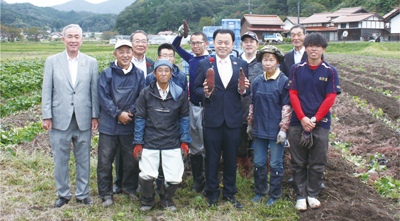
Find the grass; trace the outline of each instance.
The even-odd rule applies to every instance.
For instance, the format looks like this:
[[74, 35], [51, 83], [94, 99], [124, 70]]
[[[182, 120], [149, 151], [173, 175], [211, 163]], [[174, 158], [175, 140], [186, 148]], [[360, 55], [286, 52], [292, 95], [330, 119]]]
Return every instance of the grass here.
[[[60, 208], [54, 208], [53, 204], [57, 198], [54, 178], [53, 161], [51, 155], [44, 155], [40, 150], [25, 150], [15, 147], [10, 149], [3, 147], [0, 151], [0, 163], [2, 170], [0, 183], [2, 191], [0, 199], [0, 213], [5, 220], [47, 220], [60, 219], [83, 220], [149, 220], [154, 218], [172, 220], [204, 220], [208, 219], [215, 220], [295, 220], [299, 219], [292, 199], [281, 199], [273, 207], [266, 207], [266, 198], [259, 204], [250, 203], [253, 195], [254, 181], [238, 177], [237, 184], [238, 192], [236, 196], [244, 205], [246, 209], [238, 210], [228, 203], [220, 203], [218, 207], [210, 209], [206, 206], [206, 198], [196, 193], [190, 192], [191, 186], [191, 179], [184, 180], [174, 197], [178, 210], [176, 214], [162, 209], [156, 196], [156, 207], [148, 213], [139, 212], [140, 203], [131, 201], [124, 195], [114, 195], [114, 206], [107, 208], [103, 208], [97, 190], [97, 176], [96, 172], [97, 162], [96, 157], [91, 157], [90, 186], [91, 196], [94, 201], [94, 205], [88, 206], [77, 204], [74, 198], [67, 205]], [[73, 193], [75, 189], [75, 164], [73, 155], [71, 152], [70, 171], [70, 183]]]

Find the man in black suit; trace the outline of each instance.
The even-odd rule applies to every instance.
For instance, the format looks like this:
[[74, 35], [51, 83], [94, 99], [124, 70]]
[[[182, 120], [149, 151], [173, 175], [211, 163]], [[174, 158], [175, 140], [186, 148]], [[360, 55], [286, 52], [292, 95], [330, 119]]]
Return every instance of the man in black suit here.
[[289, 52], [285, 54], [285, 59], [283, 64], [281, 64], [280, 69], [288, 78], [290, 73], [290, 69], [292, 65], [304, 60], [307, 59], [307, 54], [304, 47], [303, 43], [306, 36], [306, 30], [304, 26], [300, 25], [295, 25], [291, 28], [290, 32], [292, 44], [294, 45], [294, 49]]
[[[243, 208], [242, 204], [233, 197], [237, 193], [236, 184], [236, 161], [240, 140], [242, 121], [242, 109], [241, 96], [248, 95], [250, 83], [248, 79], [248, 67], [247, 62], [243, 60], [230, 55], [234, 45], [234, 31], [227, 29], [218, 29], [213, 34], [216, 56], [212, 56], [199, 62], [195, 77], [194, 92], [195, 96], [204, 99], [204, 141], [206, 152], [205, 166], [206, 176], [206, 191], [208, 199], [208, 207], [216, 206], [218, 201], [219, 196], [218, 163], [222, 153], [224, 165], [223, 174], [223, 200], [230, 202], [237, 208]], [[206, 78], [206, 73], [209, 68], [213, 68], [215, 72], [215, 87], [209, 90]], [[242, 95], [238, 86], [239, 72], [242, 67], [246, 77], [244, 81], [245, 89]]]

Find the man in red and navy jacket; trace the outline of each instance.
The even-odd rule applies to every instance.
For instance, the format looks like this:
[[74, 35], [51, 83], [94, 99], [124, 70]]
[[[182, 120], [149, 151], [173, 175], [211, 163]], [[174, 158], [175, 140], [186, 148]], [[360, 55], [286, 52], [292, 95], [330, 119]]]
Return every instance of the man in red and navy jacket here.
[[336, 95], [341, 93], [337, 71], [336, 69], [322, 59], [322, 55], [329, 44], [323, 35], [314, 33], [307, 35], [304, 41], [305, 50], [308, 56], [307, 60], [301, 62], [292, 66], [290, 71], [289, 82], [286, 88], [289, 89], [290, 98], [294, 111], [291, 120], [289, 130], [289, 140], [291, 147], [291, 165], [293, 174], [296, 197], [297, 201], [296, 208], [301, 211], [307, 210], [307, 201], [310, 208], [318, 208], [321, 204], [317, 198], [321, 185], [323, 173], [327, 160], [327, 154], [331, 121], [331, 115], [329, 110], [334, 103]]

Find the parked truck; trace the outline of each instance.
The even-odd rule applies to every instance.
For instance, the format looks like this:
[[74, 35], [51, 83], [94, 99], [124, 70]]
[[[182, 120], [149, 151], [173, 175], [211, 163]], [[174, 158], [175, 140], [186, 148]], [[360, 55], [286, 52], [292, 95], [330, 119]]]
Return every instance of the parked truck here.
[[272, 35], [263, 35], [263, 37], [264, 41], [269, 42], [269, 41], [278, 42], [282, 42], [283, 40], [283, 38], [280, 33], [275, 33]]

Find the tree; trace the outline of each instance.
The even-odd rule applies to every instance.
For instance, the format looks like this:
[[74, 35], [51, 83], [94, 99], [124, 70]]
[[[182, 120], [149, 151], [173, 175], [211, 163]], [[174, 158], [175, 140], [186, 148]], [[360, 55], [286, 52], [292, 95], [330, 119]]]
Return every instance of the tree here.
[[3, 36], [8, 37], [9, 41], [13, 42], [17, 39], [21, 39], [22, 37], [21, 33], [22, 31], [21, 29], [9, 27], [3, 26], [1, 26], [1, 31]]
[[103, 40], [107, 40], [111, 39], [114, 35], [114, 33], [110, 31], [103, 31], [102, 34], [102, 38]]
[[34, 40], [35, 41], [39, 41], [38, 37], [40, 36], [38, 35], [42, 35], [46, 32], [41, 28], [39, 27], [33, 27], [29, 29], [28, 29], [25, 31], [28, 36], [28, 40], [29, 38]]
[[199, 24], [199, 28], [201, 31], [203, 27], [206, 26], [212, 26], [214, 23], [212, 18], [210, 17], [202, 17], [200, 20]]

